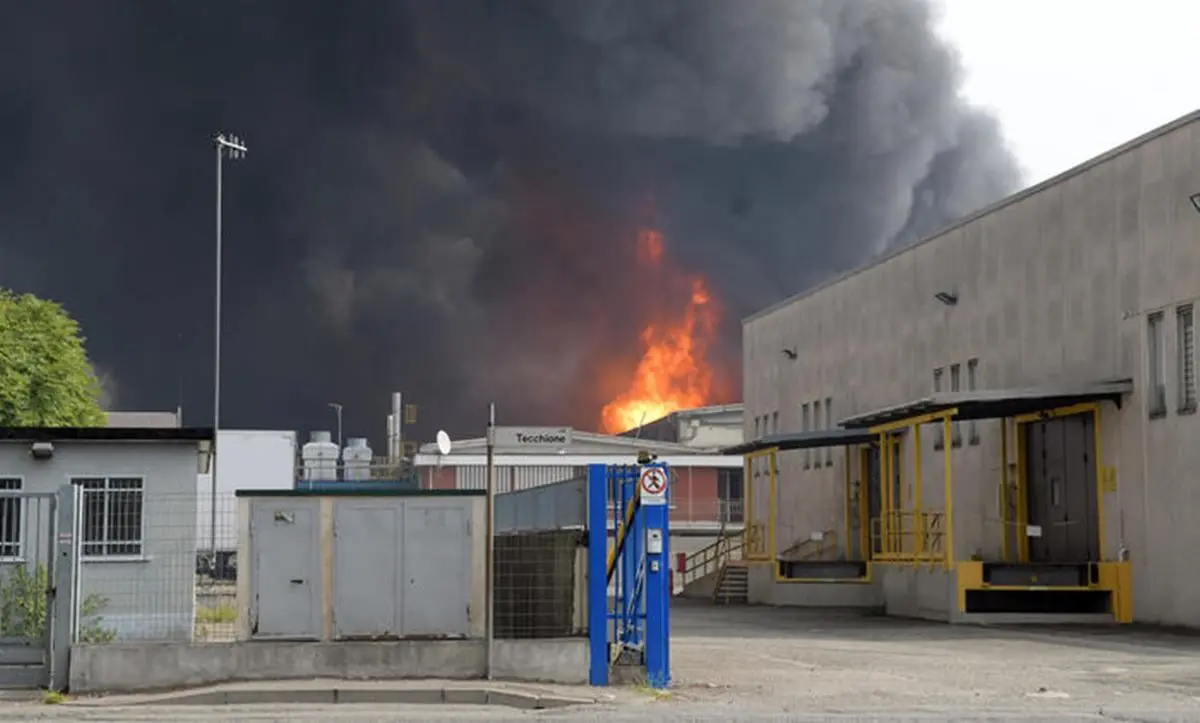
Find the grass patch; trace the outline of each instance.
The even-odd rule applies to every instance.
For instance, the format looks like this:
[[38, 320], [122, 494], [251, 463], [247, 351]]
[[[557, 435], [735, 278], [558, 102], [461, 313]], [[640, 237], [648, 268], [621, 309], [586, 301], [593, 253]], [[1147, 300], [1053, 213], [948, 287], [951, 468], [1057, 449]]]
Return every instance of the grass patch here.
[[196, 622], [201, 623], [217, 624], [220, 623], [232, 623], [237, 621], [238, 617], [238, 611], [234, 604], [226, 603], [221, 603], [215, 607], [199, 606], [196, 611]]
[[47, 690], [43, 696], [42, 702], [46, 705], [54, 705], [66, 702], [69, 698], [65, 694], [59, 691]]

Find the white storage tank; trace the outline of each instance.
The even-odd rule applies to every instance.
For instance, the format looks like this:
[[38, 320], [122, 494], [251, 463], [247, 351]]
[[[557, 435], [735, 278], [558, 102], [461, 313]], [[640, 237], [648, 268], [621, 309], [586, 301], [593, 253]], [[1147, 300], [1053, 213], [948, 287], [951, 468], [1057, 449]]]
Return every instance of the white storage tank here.
[[348, 481], [362, 481], [369, 480], [371, 476], [370, 471], [373, 453], [366, 438], [349, 438], [343, 452], [343, 478]]
[[301, 454], [305, 480], [334, 480], [338, 479], [339, 446], [333, 442], [329, 431], [313, 431], [310, 441], [303, 446]]

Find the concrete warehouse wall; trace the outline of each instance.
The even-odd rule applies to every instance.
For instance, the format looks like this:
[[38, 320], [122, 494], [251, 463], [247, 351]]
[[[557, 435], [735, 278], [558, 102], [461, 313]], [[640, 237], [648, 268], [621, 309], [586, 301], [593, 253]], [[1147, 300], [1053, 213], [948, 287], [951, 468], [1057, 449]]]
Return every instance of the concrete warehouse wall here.
[[[1115, 467], [1117, 484], [1104, 495], [1104, 557], [1114, 560], [1123, 547], [1129, 551], [1134, 576], [1134, 616], [1140, 621], [1200, 626], [1200, 577], [1190, 573], [1200, 534], [1194, 519], [1200, 500], [1195, 471], [1200, 467], [1200, 415], [1177, 412], [1178, 339], [1175, 310], [1200, 298], [1200, 216], [1188, 197], [1200, 192], [1200, 114], [1194, 114], [1034, 188], [921, 243], [747, 319], [744, 323], [744, 386], [746, 434], [751, 437], [757, 423], [778, 413], [778, 432], [801, 429], [801, 404], [832, 399], [833, 421], [929, 395], [934, 368], [962, 364], [962, 389], [967, 391], [967, 361], [976, 359], [978, 389], [1027, 387], [1132, 378], [1136, 389], [1121, 409], [1104, 404], [1101, 464]], [[966, 442], [954, 449], [956, 557], [998, 559], [1001, 543], [999, 422], [959, 423]], [[844, 459], [839, 449], [829, 463], [805, 468], [803, 451], [779, 456], [778, 543], [780, 550], [818, 530], [842, 526]], [[1149, 418], [1146, 316], [1162, 311], [1167, 407], [1164, 418]], [[924, 433], [925, 506], [936, 509], [943, 504], [942, 455], [933, 451], [935, 433]], [[933, 298], [938, 291], [956, 292], [958, 303], [949, 307]], [[904, 448], [904, 465], [911, 466], [912, 448]], [[781, 352], [785, 348], [799, 351], [794, 361]], [[754, 488], [765, 496], [765, 478]]]

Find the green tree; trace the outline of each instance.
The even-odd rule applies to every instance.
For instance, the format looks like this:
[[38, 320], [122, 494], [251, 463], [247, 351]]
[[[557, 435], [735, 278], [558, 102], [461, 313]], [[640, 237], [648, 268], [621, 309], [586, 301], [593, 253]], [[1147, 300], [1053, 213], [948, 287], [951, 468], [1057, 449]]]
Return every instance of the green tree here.
[[100, 386], [87, 356], [78, 325], [59, 304], [27, 294], [18, 295], [0, 288], [0, 426], [37, 426], [62, 427], [103, 426], [107, 421], [99, 402]]

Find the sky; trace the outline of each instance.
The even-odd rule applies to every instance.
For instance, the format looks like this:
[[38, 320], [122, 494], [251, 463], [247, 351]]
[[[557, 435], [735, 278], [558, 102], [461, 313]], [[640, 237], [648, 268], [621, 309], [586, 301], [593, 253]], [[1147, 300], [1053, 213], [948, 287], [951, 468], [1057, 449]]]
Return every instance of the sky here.
[[1196, 42], [1200, 21], [1200, 3], [1193, 0], [940, 0], [940, 33], [959, 50], [965, 73], [964, 94], [971, 103], [989, 108], [999, 116], [1006, 139], [1024, 167], [1028, 184], [1040, 182], [1200, 107], [1200, 43]]

